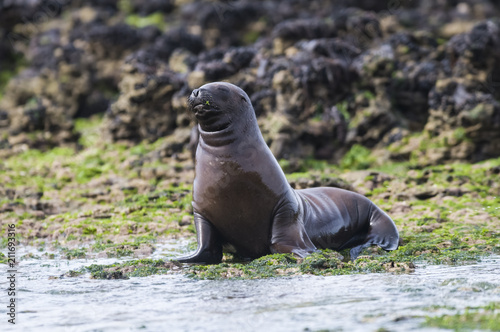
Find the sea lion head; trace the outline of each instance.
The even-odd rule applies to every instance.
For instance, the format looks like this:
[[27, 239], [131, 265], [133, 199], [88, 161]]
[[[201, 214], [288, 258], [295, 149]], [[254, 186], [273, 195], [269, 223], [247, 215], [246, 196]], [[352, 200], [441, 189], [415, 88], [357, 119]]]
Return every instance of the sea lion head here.
[[188, 99], [189, 108], [194, 114], [200, 126], [200, 130], [207, 132], [222, 132], [226, 131], [231, 127], [244, 124], [249, 121], [255, 121], [255, 115], [248, 95], [240, 88], [232, 84], [224, 82], [216, 82], [206, 84], [197, 89], [194, 89]]

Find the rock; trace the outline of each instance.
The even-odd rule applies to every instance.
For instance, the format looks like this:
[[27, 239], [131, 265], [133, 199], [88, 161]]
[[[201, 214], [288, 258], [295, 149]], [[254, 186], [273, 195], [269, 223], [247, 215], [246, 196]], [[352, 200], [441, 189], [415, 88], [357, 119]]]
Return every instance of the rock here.
[[179, 226], [186, 226], [191, 224], [191, 220], [193, 218], [190, 216], [187, 215], [183, 216], [181, 220], [179, 222]]
[[168, 13], [175, 9], [175, 0], [151, 0], [147, 1], [135, 0], [131, 0], [130, 3], [130, 9], [131, 11], [140, 15], [148, 15], [157, 12]]
[[161, 65], [156, 69], [155, 74], [147, 75], [137, 71], [137, 67], [135, 64], [136, 58], [129, 58], [129, 72], [120, 83], [120, 89], [122, 93], [116, 102], [112, 104], [106, 115], [108, 132], [110, 136], [113, 140], [126, 140], [139, 141], [145, 139], [152, 141], [169, 134], [173, 132], [176, 126], [176, 119], [177, 115], [172, 106], [172, 97], [176, 91], [180, 89], [183, 83], [180, 77], [174, 72], [168, 69], [165, 65]]
[[[204, 62], [200, 60], [195, 68], [195, 72], [203, 72], [203, 81], [218, 81], [235, 74], [242, 69], [249, 65], [256, 53], [254, 49], [246, 47], [242, 47], [240, 48], [233, 48], [224, 53], [220, 54], [221, 58], [214, 59], [208, 62]], [[199, 58], [203, 58], [203, 54], [201, 54]]]
[[[77, 142], [73, 123], [76, 118], [106, 112], [105, 137], [113, 141], [150, 141], [190, 129], [195, 123], [187, 111], [186, 99], [192, 89], [210, 81], [225, 80], [239, 85], [251, 98], [266, 141], [276, 156], [300, 168], [301, 160], [312, 158], [338, 162], [354, 144], [375, 149], [379, 164], [385, 159], [417, 161], [426, 164], [462, 160], [480, 160], [499, 156], [498, 121], [500, 90], [500, 26], [494, 18], [499, 14], [500, 7], [486, 0], [467, 2], [434, 1], [379, 3], [375, 1], [268, 1], [258, 4], [250, 0], [205, 2], [173, 1], [71, 1], [54, 7], [47, 20], [37, 20], [35, 14], [47, 8], [47, 0], [1, 2], [0, 11], [0, 73], [7, 68], [14, 77], [7, 85], [0, 78], [0, 148], [21, 151], [27, 147], [45, 148]], [[166, 147], [163, 155], [178, 158], [189, 144], [183, 139]], [[19, 54], [25, 59], [26, 67], [21, 72]]]
[[437, 82], [435, 88], [429, 93], [430, 115], [425, 128], [433, 136], [436, 141], [441, 140], [451, 153], [439, 159], [468, 160], [476, 161], [494, 157], [498, 154], [494, 151], [500, 146], [500, 105], [491, 94], [473, 90], [467, 90], [465, 79], [445, 79]]

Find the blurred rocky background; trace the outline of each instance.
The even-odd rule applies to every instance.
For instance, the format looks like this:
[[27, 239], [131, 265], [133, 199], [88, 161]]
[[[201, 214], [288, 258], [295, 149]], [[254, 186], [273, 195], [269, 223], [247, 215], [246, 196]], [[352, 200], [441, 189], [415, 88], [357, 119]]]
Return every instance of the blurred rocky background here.
[[102, 140], [137, 142], [173, 136], [168, 149], [187, 150], [194, 121], [187, 110], [186, 99], [191, 90], [207, 82], [225, 80], [241, 86], [251, 97], [265, 139], [278, 159], [296, 160], [319, 159], [337, 163], [350, 151], [371, 151], [378, 161], [412, 161], [424, 165], [458, 161], [477, 161], [500, 156], [500, 19], [500, 3], [492, 0], [390, 0], [319, 1], [301, 0], [280, 1], [100, 0], [0, 0], [0, 150], [15, 151], [18, 147], [43, 149], [64, 145], [78, 145], [78, 135], [74, 128], [75, 119], [103, 113]]

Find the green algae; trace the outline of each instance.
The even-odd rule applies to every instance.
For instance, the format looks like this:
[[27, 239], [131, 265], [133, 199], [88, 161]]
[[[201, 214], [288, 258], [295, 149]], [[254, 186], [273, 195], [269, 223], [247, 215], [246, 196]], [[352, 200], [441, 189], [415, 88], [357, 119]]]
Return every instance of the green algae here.
[[[158, 161], [148, 162], [150, 153], [160, 148], [165, 140], [159, 140], [153, 143], [144, 142], [133, 147], [101, 141], [100, 134], [103, 116], [94, 116], [89, 119], [77, 119], [75, 129], [81, 135], [80, 148], [59, 147], [44, 151], [32, 149], [11, 155], [0, 162], [0, 177], [4, 178], [0, 199], [1, 231], [5, 231], [7, 222], [17, 224], [19, 241], [33, 245], [44, 242], [46, 238], [56, 239], [63, 243], [72, 242], [72, 246], [97, 241], [108, 243], [107, 252], [108, 256], [119, 256], [128, 255], [139, 247], [131, 245], [125, 249], [119, 249], [125, 243], [135, 242], [139, 238], [154, 244], [157, 237], [167, 238], [174, 234], [192, 234], [195, 230], [189, 225], [180, 226], [180, 221], [191, 212], [191, 183], [171, 183], [164, 176], [156, 178], [153, 183], [144, 181], [131, 185], [126, 184], [140, 179], [137, 174], [141, 167], [153, 165], [162, 166]], [[169, 170], [169, 165], [163, 165], [163, 169]], [[97, 252], [99, 247], [93, 247], [92, 251]], [[114, 182], [125, 184], [112, 186]], [[70, 258], [76, 255], [70, 252]]]
[[97, 239], [97, 240], [91, 247], [92, 252], [105, 252], [108, 257], [117, 257], [117, 258], [129, 256], [133, 256], [136, 251], [149, 246], [151, 252], [155, 249], [151, 246], [157, 242], [157, 236], [151, 235], [145, 235], [136, 237], [131, 241], [118, 242], [114, 242], [110, 240], [103, 240], [102, 237]]
[[84, 248], [68, 249], [70, 248], [62, 248], [61, 251], [61, 255], [62, 253], [63, 257], [69, 260], [74, 259], [86, 258], [87, 254], [87, 250]]
[[413, 264], [409, 264], [391, 261], [388, 257], [382, 256], [363, 256], [352, 262], [339, 253], [331, 250], [321, 250], [302, 259], [296, 257], [290, 254], [274, 254], [265, 256], [246, 263], [237, 262], [235, 263], [228, 260], [216, 265], [200, 265], [188, 267], [188, 275], [197, 279], [208, 279], [212, 280], [229, 278], [232, 279], [255, 279], [290, 276], [306, 274], [323, 276], [362, 273], [384, 272], [388, 271], [400, 273], [406, 273], [414, 270]]
[[0, 70], [0, 99], [2, 99], [5, 88], [11, 79], [13, 78], [25, 68], [27, 64], [27, 60], [19, 53], [10, 56], [10, 59], [4, 60], [3, 67], [7, 69]]
[[373, 164], [375, 160], [371, 153], [369, 149], [359, 144], [354, 144], [351, 148], [344, 156], [341, 160], [340, 163], [341, 168], [353, 170], [367, 169]]
[[348, 101], [343, 101], [338, 103], [337, 102], [336, 106], [338, 110], [342, 115], [343, 116], [345, 121], [349, 122], [351, 116], [348, 111]]
[[467, 307], [464, 312], [453, 314], [455, 315], [445, 315], [434, 317], [427, 317], [422, 326], [435, 327], [452, 330], [455, 331], [468, 331], [479, 330], [500, 331], [500, 302], [492, 302], [487, 305], [479, 307]]
[[164, 15], [160, 12], [156, 12], [146, 16], [142, 16], [134, 14], [130, 14], [126, 17], [125, 21], [127, 24], [137, 28], [141, 28], [149, 26], [156, 26], [159, 30], [164, 30], [166, 24], [164, 19]]
[[243, 35], [242, 39], [244, 44], [247, 45], [251, 45], [255, 43], [261, 35], [260, 31], [250, 30]]
[[285, 173], [295, 172], [299, 172], [308, 173], [312, 171], [322, 171], [329, 168], [329, 164], [323, 160], [318, 160], [310, 158], [307, 158], [303, 160], [295, 160], [293, 163], [285, 159], [281, 159], [278, 161], [281, 167]]
[[166, 274], [179, 269], [179, 264], [159, 259], [158, 260], [148, 259], [142, 259], [138, 260], [133, 260], [121, 263], [117, 263], [108, 265], [103, 265], [93, 264], [75, 271], [69, 271], [70, 274], [78, 276], [84, 273], [90, 273], [92, 279], [127, 279], [131, 277], [144, 277], [152, 275]]
[[81, 134], [79, 138], [78, 143], [83, 147], [87, 148], [98, 145], [101, 139], [101, 125], [103, 121], [103, 115], [98, 114], [88, 118], [83, 119], [81, 118], [75, 119], [74, 126], [74, 131]]

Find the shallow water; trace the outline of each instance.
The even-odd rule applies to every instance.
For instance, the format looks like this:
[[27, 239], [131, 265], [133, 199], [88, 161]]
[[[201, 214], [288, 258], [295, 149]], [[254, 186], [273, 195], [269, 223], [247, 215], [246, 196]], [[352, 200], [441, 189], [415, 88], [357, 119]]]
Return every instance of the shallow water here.
[[[374, 331], [382, 327], [392, 331], [439, 331], [434, 328], [421, 328], [422, 316], [454, 313], [469, 306], [478, 306], [500, 300], [500, 255], [483, 259], [479, 264], [455, 266], [417, 265], [415, 273], [399, 275], [389, 273], [323, 277], [309, 276], [256, 280], [196, 281], [181, 275], [161, 275], [125, 280], [92, 280], [88, 275], [74, 278], [49, 279], [85, 265], [114, 263], [118, 259], [66, 260], [30, 259], [21, 262], [18, 268], [18, 309], [15, 328], [8, 324], [4, 309], [7, 302], [5, 277], [0, 281], [3, 291], [0, 327], [2, 331], [186, 331], [255, 331], [259, 330], [286, 331], [298, 331], [323, 329], [349, 331]], [[185, 243], [164, 245], [156, 252], [155, 257], [170, 257], [176, 249], [185, 248]], [[440, 308], [431, 310], [433, 305]], [[18, 248], [27, 252], [28, 248]]]

